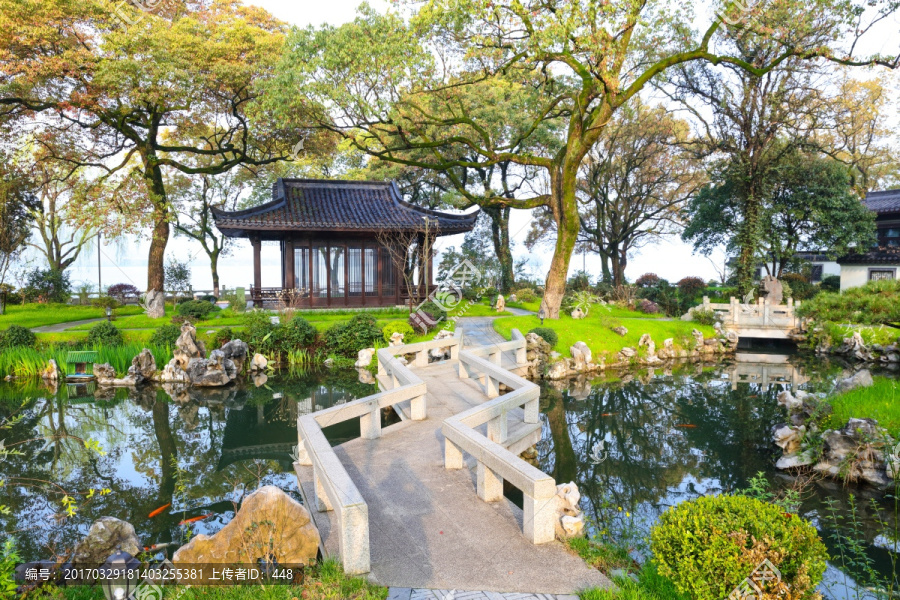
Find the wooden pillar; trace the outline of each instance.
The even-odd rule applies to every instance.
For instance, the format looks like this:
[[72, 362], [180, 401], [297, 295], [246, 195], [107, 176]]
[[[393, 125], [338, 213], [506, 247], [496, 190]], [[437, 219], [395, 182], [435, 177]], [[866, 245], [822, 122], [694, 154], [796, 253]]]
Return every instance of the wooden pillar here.
[[343, 247], [344, 267], [344, 302], [345, 306], [349, 305], [350, 290], [349, 287], [349, 245], [345, 244]]
[[251, 239], [251, 243], [253, 250], [254, 287], [255, 287], [258, 294], [261, 287], [261, 240], [257, 238]]
[[382, 263], [385, 253], [380, 246], [376, 246], [375, 258], [376, 266], [376, 279], [378, 301], [377, 302], [379, 306], [383, 305], [383, 276]]
[[309, 306], [313, 308], [314, 302], [313, 296], [314, 290], [313, 282], [314, 280], [313, 269], [314, 268], [313, 243], [311, 237], [308, 241], [309, 248], [308, 257], [308, 266], [309, 270], [308, 275], [309, 299]]
[[366, 304], [366, 276], [367, 254], [367, 246], [363, 243], [361, 246], [361, 273], [360, 277], [361, 293], [361, 303], [364, 307]]
[[294, 253], [294, 244], [293, 240], [288, 240], [284, 242], [283, 249], [283, 257], [285, 269], [285, 283], [284, 287], [292, 290], [296, 288], [296, 282], [294, 264], [295, 266]]
[[327, 300], [326, 304], [330, 307], [332, 303], [331, 290], [332, 266], [331, 259], [332, 259], [330, 242], [326, 244], [326, 280]]

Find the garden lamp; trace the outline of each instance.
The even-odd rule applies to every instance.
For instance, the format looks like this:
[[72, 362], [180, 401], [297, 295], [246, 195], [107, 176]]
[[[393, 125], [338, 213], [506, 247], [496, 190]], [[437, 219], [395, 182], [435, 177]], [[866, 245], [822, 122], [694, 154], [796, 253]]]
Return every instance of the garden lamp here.
[[543, 326], [545, 317], [546, 315], [543, 306], [539, 309], [538, 316], [541, 322], [541, 326]]
[[109, 557], [101, 569], [103, 578], [101, 583], [106, 600], [126, 600], [130, 598], [141, 581], [141, 562], [126, 552], [119, 551]]
[[106, 308], [106, 315], [109, 322], [111, 322], [112, 310], [112, 308], [108, 306]]

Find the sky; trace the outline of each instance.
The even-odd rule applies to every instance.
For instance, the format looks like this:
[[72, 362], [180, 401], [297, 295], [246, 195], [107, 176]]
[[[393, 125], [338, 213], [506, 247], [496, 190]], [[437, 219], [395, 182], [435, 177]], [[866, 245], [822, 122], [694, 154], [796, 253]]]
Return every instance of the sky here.
[[[632, 281], [644, 273], [652, 272], [673, 282], [687, 276], [698, 276], [708, 280], [716, 278], [716, 270], [709, 258], [693, 253], [691, 246], [683, 242], [676, 235], [637, 251], [630, 259], [625, 275]], [[305, 0], [244, 0], [249, 4], [260, 6], [282, 20], [300, 27], [326, 23], [338, 25], [353, 19], [360, 0], [328, 0], [324, 2]], [[131, 283], [142, 290], [146, 288], [148, 241], [131, 238], [112, 245], [104, 244], [99, 248], [103, 286], [118, 283]], [[510, 220], [510, 231], [516, 257], [529, 256], [529, 270], [542, 281], [552, 255], [552, 247], [540, 247], [529, 253], [523, 243], [528, 231], [530, 211], [514, 210]], [[208, 260], [198, 243], [174, 236], [169, 243], [166, 256], [191, 261], [194, 290], [212, 290], [212, 281]], [[229, 287], [248, 287], [252, 280], [252, 254], [249, 242], [241, 239], [234, 245], [232, 255], [220, 259], [219, 270], [222, 285]], [[98, 279], [98, 249], [93, 247], [86, 250], [71, 270], [72, 281], [96, 284]], [[262, 253], [264, 287], [280, 285], [280, 252], [277, 245], [264, 243]], [[600, 272], [600, 258], [594, 254], [572, 256], [570, 272], [585, 267], [596, 279]], [[437, 250], [460, 245], [463, 236], [450, 236], [438, 240]], [[383, 0], [368, 0], [374, 9], [384, 9], [388, 3]], [[720, 254], [712, 257], [720, 266], [724, 257]], [[887, 44], [888, 35], [881, 41]]]

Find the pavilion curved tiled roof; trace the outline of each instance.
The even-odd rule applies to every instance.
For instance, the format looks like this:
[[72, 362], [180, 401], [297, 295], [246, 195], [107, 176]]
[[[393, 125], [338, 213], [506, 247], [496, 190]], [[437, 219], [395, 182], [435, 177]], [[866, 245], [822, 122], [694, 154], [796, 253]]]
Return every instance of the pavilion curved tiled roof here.
[[479, 212], [459, 215], [440, 212], [414, 206], [404, 201], [395, 183], [386, 182], [295, 179], [279, 179], [273, 187], [274, 200], [260, 206], [232, 212], [212, 208], [216, 227], [229, 237], [248, 237], [268, 232], [294, 232], [339, 231], [350, 232], [415, 231], [424, 229], [425, 217], [431, 218], [429, 227], [434, 228], [437, 223], [437, 236], [469, 232], [474, 226]]
[[843, 265], [882, 265], [895, 266], [900, 265], [900, 247], [886, 247], [882, 246], [863, 253], [853, 253], [842, 257], [837, 260], [838, 264]]

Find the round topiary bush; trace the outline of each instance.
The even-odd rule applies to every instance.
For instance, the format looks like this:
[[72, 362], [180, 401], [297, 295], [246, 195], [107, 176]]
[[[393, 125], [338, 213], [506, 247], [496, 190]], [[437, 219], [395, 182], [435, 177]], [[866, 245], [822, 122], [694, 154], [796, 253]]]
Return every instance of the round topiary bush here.
[[19, 325], [12, 325], [4, 331], [0, 332], [0, 348], [21, 347], [34, 347], [36, 343], [36, 336], [28, 329]]
[[532, 329], [527, 333], [534, 333], [541, 337], [545, 341], [553, 348], [557, 345], [558, 341], [558, 335], [555, 330], [547, 327], [537, 327]]
[[373, 347], [378, 340], [382, 339], [382, 331], [377, 326], [376, 319], [372, 316], [364, 313], [355, 315], [349, 322], [336, 324], [327, 329], [323, 335], [328, 352], [347, 357], [356, 357], [359, 350], [366, 348]]
[[698, 277], [685, 277], [677, 282], [677, 285], [681, 294], [686, 298], [691, 299], [695, 298], [697, 294], [706, 289], [707, 285], [703, 279]]
[[177, 305], [176, 310], [177, 314], [183, 316], [188, 316], [200, 320], [207, 318], [212, 313], [220, 309], [214, 304], [205, 300], [190, 300]]
[[104, 321], [96, 324], [88, 331], [87, 342], [90, 345], [113, 346], [121, 346], [124, 342], [121, 331], [108, 321]]
[[300, 315], [296, 315], [278, 330], [278, 337], [279, 349], [284, 352], [295, 349], [308, 348], [315, 345], [318, 333], [315, 327]]
[[383, 338], [386, 342], [390, 342], [393, 334], [398, 332], [404, 335], [404, 339], [408, 342], [411, 336], [415, 335], [414, 329], [407, 322], [401, 321], [392, 321], [385, 325], [382, 331]]
[[[651, 548], [661, 575], [669, 578], [678, 590], [696, 600], [720, 600], [726, 597], [767, 559], [780, 571], [783, 582], [790, 586], [791, 597], [811, 598], [824, 572], [828, 556], [826, 548], [812, 524], [771, 504], [744, 496], [713, 496], [687, 501], [663, 513], [651, 533]], [[765, 591], [775, 593], [775, 587], [768, 587]]]
[[153, 345], [164, 347], [173, 347], [180, 336], [180, 326], [173, 324], [165, 324], [155, 330], [149, 341]]

